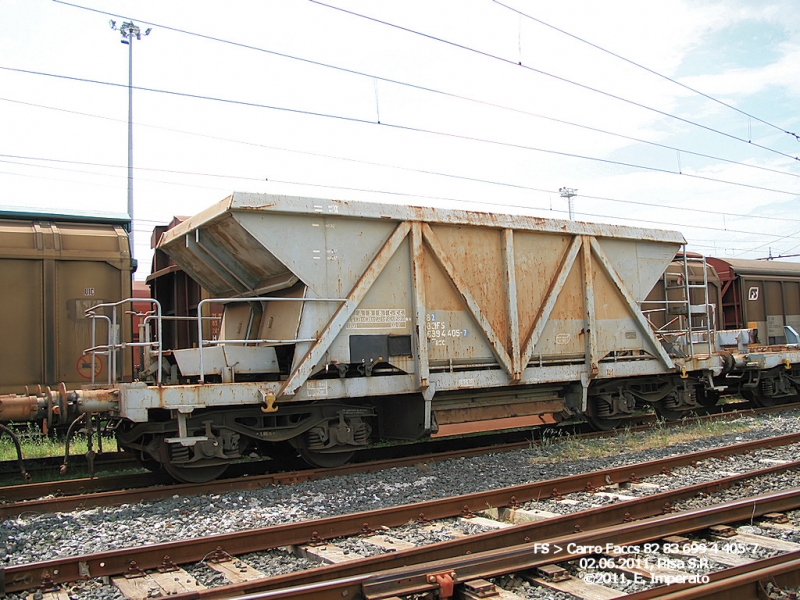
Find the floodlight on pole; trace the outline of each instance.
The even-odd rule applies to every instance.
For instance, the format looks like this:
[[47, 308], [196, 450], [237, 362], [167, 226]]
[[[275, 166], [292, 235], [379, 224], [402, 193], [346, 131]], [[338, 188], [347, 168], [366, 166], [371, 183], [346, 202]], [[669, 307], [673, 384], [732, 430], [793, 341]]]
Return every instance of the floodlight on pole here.
[[[121, 35], [121, 43], [128, 45], [128, 65], [129, 69], [128, 88], [128, 168], [127, 208], [130, 221], [129, 242], [131, 258], [134, 259], [134, 216], [133, 193], [133, 146], [132, 117], [132, 90], [133, 40], [141, 40], [142, 33], [139, 27], [130, 21], [123, 22], [118, 28], [115, 20], [110, 20], [109, 24], [112, 30], [118, 30]], [[149, 35], [153, 29], [149, 28], [144, 32], [145, 36]]]
[[574, 220], [573, 199], [577, 194], [577, 189], [565, 187], [559, 188], [560, 196], [568, 199], [568, 204], [569, 220]]

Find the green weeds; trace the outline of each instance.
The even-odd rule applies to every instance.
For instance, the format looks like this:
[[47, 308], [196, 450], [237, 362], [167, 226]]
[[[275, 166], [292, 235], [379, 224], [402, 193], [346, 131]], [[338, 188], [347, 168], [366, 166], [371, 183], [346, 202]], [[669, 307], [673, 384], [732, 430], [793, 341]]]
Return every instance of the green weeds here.
[[[65, 435], [53, 436], [44, 435], [36, 425], [28, 424], [26, 428], [19, 427], [15, 429], [20, 442], [24, 459], [49, 457], [54, 456], [63, 456], [65, 452]], [[5, 432], [0, 438], [0, 461], [11, 461], [17, 459], [16, 449], [12, 439]], [[70, 455], [84, 454], [88, 449], [88, 440], [84, 434], [80, 433], [72, 437], [70, 445]], [[116, 442], [111, 438], [104, 438], [103, 442], [105, 451], [116, 451]], [[94, 451], [98, 450], [96, 436], [93, 445]]]
[[747, 424], [740, 421], [709, 421], [678, 427], [670, 427], [659, 421], [652, 430], [644, 432], [634, 432], [627, 428], [618, 432], [616, 436], [607, 438], [582, 439], [558, 433], [543, 436], [540, 445], [540, 455], [530, 459], [534, 463], [547, 463], [605, 457], [623, 453], [663, 447], [703, 438], [741, 432], [749, 428]]

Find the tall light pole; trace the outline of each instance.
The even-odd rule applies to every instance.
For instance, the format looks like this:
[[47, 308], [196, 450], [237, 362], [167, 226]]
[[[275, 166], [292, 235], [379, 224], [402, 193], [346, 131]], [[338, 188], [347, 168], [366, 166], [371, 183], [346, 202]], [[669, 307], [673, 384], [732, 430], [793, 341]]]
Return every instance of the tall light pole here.
[[568, 204], [569, 220], [574, 220], [573, 197], [577, 195], [577, 189], [565, 187], [559, 188], [560, 196], [568, 199]]
[[[134, 259], [134, 230], [133, 179], [133, 144], [132, 121], [132, 84], [133, 44], [134, 40], [141, 40], [141, 33], [140, 28], [130, 21], [124, 22], [118, 28], [114, 20], [110, 20], [109, 24], [113, 30], [119, 30], [122, 38], [121, 43], [128, 45], [128, 64], [129, 68], [128, 91], [129, 106], [128, 111], [128, 157], [127, 176], [128, 180], [127, 193], [127, 208], [130, 221], [129, 242], [131, 258]], [[145, 37], [151, 33], [151, 27], [144, 31]]]

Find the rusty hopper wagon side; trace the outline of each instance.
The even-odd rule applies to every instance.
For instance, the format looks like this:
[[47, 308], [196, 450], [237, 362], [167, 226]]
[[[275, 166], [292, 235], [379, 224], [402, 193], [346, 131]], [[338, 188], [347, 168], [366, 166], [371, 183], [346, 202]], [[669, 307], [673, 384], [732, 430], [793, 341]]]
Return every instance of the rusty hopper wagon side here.
[[[429, 435], [537, 424], [552, 417], [585, 416], [599, 426], [610, 426], [644, 403], [694, 407], [698, 390], [723, 370], [711, 347], [682, 354], [678, 365], [639, 307], [685, 241], [677, 232], [585, 223], [502, 214], [269, 195], [237, 193], [166, 232], [158, 246], [225, 306], [219, 337], [161, 358], [161, 376], [172, 385], [120, 384], [110, 393], [88, 392], [67, 402], [79, 411], [108, 410], [119, 420], [118, 441], [151, 466], [163, 465], [175, 478], [192, 481], [215, 478], [236, 458], [253, 446], [277, 456], [291, 447], [313, 464], [324, 466], [346, 461], [355, 449], [376, 438], [415, 439]], [[687, 371], [705, 374], [689, 380]]]
[[[674, 373], [674, 365], [638, 308], [684, 241], [679, 233], [486, 213], [238, 193], [167, 232], [158, 246], [214, 296], [227, 299], [220, 343], [174, 352], [180, 373], [203, 382], [171, 388], [131, 388], [124, 390], [119, 415], [139, 424], [153, 418], [147, 413], [164, 408], [176, 410], [177, 424], [171, 440], [218, 436], [223, 428], [232, 436], [275, 442], [291, 440], [312, 463], [325, 464], [340, 460], [373, 434], [387, 438], [417, 438], [434, 432], [455, 433], [486, 420], [486, 428], [541, 423], [541, 415], [576, 415], [588, 410], [586, 391], [592, 381]], [[192, 447], [172, 442], [169, 447], [193, 458]], [[223, 406], [228, 410], [204, 416], [200, 414]], [[259, 404], [257, 412], [236, 407]]]

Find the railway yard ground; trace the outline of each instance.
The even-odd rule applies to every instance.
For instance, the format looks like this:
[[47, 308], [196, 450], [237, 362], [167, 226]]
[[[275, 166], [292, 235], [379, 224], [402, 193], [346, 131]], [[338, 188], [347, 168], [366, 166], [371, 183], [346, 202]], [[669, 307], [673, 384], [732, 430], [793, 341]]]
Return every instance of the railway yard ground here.
[[[0, 529], [0, 566], [4, 568], [2, 581], [8, 598], [144, 598], [188, 594], [192, 597], [236, 597], [263, 590], [310, 586], [278, 597], [425, 597], [447, 597], [452, 585], [457, 598], [557, 598], [659, 597], [655, 591], [677, 593], [695, 583], [711, 597], [715, 589], [733, 590], [731, 581], [757, 581], [769, 598], [791, 597], [783, 573], [799, 570], [784, 563], [800, 550], [800, 472], [795, 471], [800, 442], [771, 442], [742, 451], [744, 444], [800, 432], [799, 409], [679, 428], [657, 427], [648, 433], [621, 431], [616, 437], [584, 440], [555, 436], [516, 450], [436, 461], [423, 458], [411, 465], [252, 489], [184, 495], [176, 493], [164, 499], [53, 513], [23, 512], [5, 518]], [[72, 557], [79, 557], [77, 569], [87, 577], [64, 582]], [[163, 573], [149, 567], [147, 549], [159, 554]], [[576, 548], [608, 551], [555, 554], [555, 547]], [[729, 448], [723, 455], [697, 455], [718, 447]], [[35, 582], [24, 567], [37, 563]], [[167, 549], [181, 571], [162, 558]], [[733, 526], [732, 530], [708, 529], [709, 524]], [[437, 502], [447, 499], [454, 508], [441, 508]], [[99, 565], [108, 565], [108, 574], [99, 576]]]

